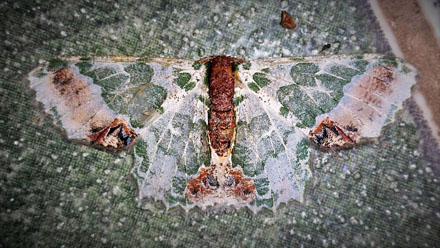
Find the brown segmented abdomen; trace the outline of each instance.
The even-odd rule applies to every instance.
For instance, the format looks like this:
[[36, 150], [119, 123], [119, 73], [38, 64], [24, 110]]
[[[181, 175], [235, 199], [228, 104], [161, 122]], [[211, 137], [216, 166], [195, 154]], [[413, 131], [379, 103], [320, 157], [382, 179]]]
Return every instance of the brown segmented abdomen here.
[[[232, 57], [222, 56], [216, 56], [203, 60], [211, 62], [211, 66], [208, 80], [209, 84], [209, 95], [211, 99], [208, 115], [208, 135], [212, 152], [211, 162], [209, 168], [201, 168], [197, 176], [188, 181], [186, 192], [187, 196], [194, 201], [199, 202], [202, 206], [204, 203], [228, 203], [243, 204], [251, 202], [255, 199], [255, 185], [253, 180], [244, 176], [241, 169], [232, 167], [230, 158], [234, 142], [236, 123], [235, 111], [233, 101], [235, 82], [236, 78], [233, 69], [232, 62], [245, 62]], [[213, 154], [214, 152], [218, 157]]]
[[208, 129], [211, 146], [220, 157], [226, 155], [232, 146], [236, 118], [234, 111], [234, 106], [232, 101], [234, 92], [235, 80], [231, 64], [234, 60], [234, 58], [223, 56], [213, 57], [212, 62], [211, 71], [209, 79], [209, 94], [211, 99], [211, 103], [209, 107], [208, 122], [209, 129]]

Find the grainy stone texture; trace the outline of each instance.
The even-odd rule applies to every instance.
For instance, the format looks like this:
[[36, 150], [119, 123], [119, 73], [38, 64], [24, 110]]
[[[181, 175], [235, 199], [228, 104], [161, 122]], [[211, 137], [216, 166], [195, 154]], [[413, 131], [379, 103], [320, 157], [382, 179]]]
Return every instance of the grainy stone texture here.
[[[307, 189], [305, 204], [293, 203], [280, 207], [276, 213], [261, 213], [254, 215], [244, 211], [228, 213], [193, 213], [186, 217], [178, 213], [164, 213], [160, 206], [146, 210], [140, 209], [135, 201], [136, 188], [129, 178], [132, 162], [131, 151], [114, 154], [66, 141], [64, 134], [52, 124], [53, 120], [45, 115], [34, 99], [35, 95], [23, 80], [25, 74], [38, 64], [39, 60], [68, 55], [140, 55], [189, 58], [195, 59], [218, 54], [225, 54], [248, 59], [266, 57], [319, 54], [323, 45], [332, 44], [324, 53], [332, 54], [376, 52], [390, 53], [389, 47], [384, 41], [368, 5], [357, 1], [303, 1], [291, 3], [262, 1], [214, 2], [205, 4], [153, 1], [147, 4], [136, 1], [106, 2], [12, 1], [0, 3], [1, 20], [0, 57], [0, 247], [48, 246], [53, 247], [110, 247], [204, 246], [217, 247], [250, 246], [276, 247], [302, 244], [307, 247], [348, 246], [436, 246], [440, 241], [439, 176], [435, 156], [425, 155], [428, 146], [420, 129], [424, 125], [412, 107], [403, 111], [397, 121], [387, 128], [379, 140], [351, 150], [327, 153], [314, 151], [311, 165], [314, 177]], [[293, 31], [282, 28], [279, 23], [281, 9], [288, 11], [295, 19], [297, 26]]]

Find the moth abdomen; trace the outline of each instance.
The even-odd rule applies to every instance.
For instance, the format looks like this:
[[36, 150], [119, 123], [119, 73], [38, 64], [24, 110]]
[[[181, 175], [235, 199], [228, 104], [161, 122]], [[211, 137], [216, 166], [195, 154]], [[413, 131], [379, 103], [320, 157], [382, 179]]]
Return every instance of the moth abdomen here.
[[212, 152], [211, 162], [209, 168], [201, 168], [197, 176], [189, 181], [187, 185], [186, 194], [189, 199], [202, 205], [213, 203], [239, 204], [247, 204], [251, 202], [255, 199], [255, 184], [253, 180], [245, 176], [240, 168], [233, 168], [230, 162], [236, 129], [236, 121], [235, 108], [233, 100], [236, 76], [234, 73], [233, 62], [237, 62], [242, 61], [233, 57], [221, 56], [218, 56], [209, 58], [210, 65], [208, 78], [209, 88], [209, 95], [211, 99], [208, 115], [208, 135]]
[[209, 88], [209, 95], [211, 99], [211, 104], [209, 105], [208, 122], [209, 130], [208, 130], [211, 146], [220, 157], [230, 154], [233, 143], [233, 137], [234, 137], [236, 117], [235, 118], [233, 99], [235, 83], [235, 78], [232, 63], [239, 60], [235, 58], [226, 56], [217, 56], [210, 59], [211, 64], [210, 73], [208, 76]]

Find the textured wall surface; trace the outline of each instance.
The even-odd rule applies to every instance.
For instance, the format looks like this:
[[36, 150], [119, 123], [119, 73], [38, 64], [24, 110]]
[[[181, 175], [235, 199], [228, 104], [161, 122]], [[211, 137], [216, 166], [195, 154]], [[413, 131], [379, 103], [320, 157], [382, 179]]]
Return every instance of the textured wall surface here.
[[[212, 55], [225, 54], [248, 59], [270, 57], [314, 55], [322, 54], [391, 53], [367, 4], [356, 1], [251, 1], [191, 3], [159, 1], [144, 3], [140, 1], [90, 1], [66, 3], [35, 0], [0, 2], [0, 125], [0, 247], [18, 247], [37, 246], [60, 247], [206, 246], [212, 247], [271, 246], [276, 247], [302, 244], [307, 247], [346, 246], [436, 246], [440, 241], [440, 203], [439, 163], [430, 147], [430, 138], [414, 103], [410, 100], [396, 122], [387, 127], [380, 139], [351, 150], [327, 153], [314, 151], [311, 166], [314, 176], [307, 188], [305, 205], [293, 202], [279, 208], [276, 213], [262, 212], [255, 215], [244, 210], [228, 213], [193, 213], [187, 216], [166, 212], [159, 206], [146, 210], [139, 208], [135, 200], [136, 188], [130, 178], [133, 157], [130, 151], [114, 154], [67, 141], [64, 134], [52, 124], [53, 120], [44, 114], [24, 79], [25, 75], [41, 61], [61, 56], [119, 55], [173, 57], [196, 59]], [[293, 31], [282, 28], [279, 24], [281, 9], [290, 12], [297, 23], [297, 28]], [[322, 45], [331, 44], [331, 48], [322, 52]]]

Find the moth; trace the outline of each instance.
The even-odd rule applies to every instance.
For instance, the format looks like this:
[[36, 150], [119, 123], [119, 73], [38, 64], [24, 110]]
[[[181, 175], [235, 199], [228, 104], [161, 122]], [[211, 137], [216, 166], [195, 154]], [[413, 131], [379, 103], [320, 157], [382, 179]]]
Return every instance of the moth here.
[[55, 60], [41, 65], [30, 72], [28, 79], [38, 101], [42, 103], [46, 112], [52, 115], [56, 125], [64, 129], [68, 139], [84, 141], [88, 144], [117, 150], [133, 149], [133, 176], [138, 184], [138, 201], [151, 200], [162, 201], [167, 208], [180, 207], [187, 211], [195, 207], [202, 208], [232, 206], [236, 208], [247, 207], [255, 212], [263, 208], [274, 210], [281, 204], [293, 200], [304, 202], [305, 186], [312, 176], [309, 166], [311, 150], [316, 148], [351, 147], [366, 139], [378, 137], [383, 127], [394, 120], [396, 113], [410, 96], [415, 82], [416, 71], [412, 66], [394, 57], [367, 54], [352, 56], [301, 57], [245, 60], [224, 56], [215, 56], [196, 61], [181, 59], [133, 57], [97, 57], [87, 58], [73, 57]]

